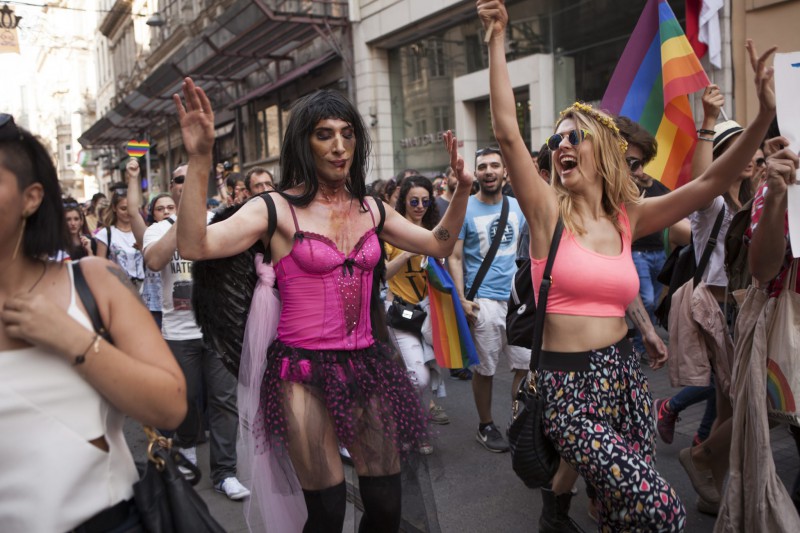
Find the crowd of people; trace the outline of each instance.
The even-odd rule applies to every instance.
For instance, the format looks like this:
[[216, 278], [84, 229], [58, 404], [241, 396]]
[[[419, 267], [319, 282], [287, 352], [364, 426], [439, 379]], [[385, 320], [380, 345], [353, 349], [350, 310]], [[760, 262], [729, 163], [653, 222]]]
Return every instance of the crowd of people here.
[[[430, 425], [451, 422], [439, 399], [446, 395], [445, 370], [436, 363], [429, 324], [427, 260], [446, 264], [471, 331], [479, 363], [449, 376], [471, 382], [476, 411], [475, 440], [490, 453], [510, 450], [492, 411], [493, 379], [502, 360], [513, 374], [510, 399], [529, 372], [531, 349], [508, 342], [506, 316], [519, 258], [527, 258], [534, 292], [538, 292], [556, 228], [561, 228], [546, 309], [536, 385], [545, 398], [544, 431], [561, 458], [558, 471], [542, 492], [539, 532], [581, 531], [569, 515], [578, 477], [583, 477], [599, 531], [685, 531], [687, 503], [656, 470], [656, 435], [670, 444], [681, 409], [705, 400], [707, 411], [690, 447], [680, 450], [680, 462], [697, 494], [692, 504], [714, 516], [738, 499], [757, 499], [725, 484], [730, 471], [746, 470], [734, 452], [745, 437], [733, 422], [740, 402], [735, 387], [739, 334], [736, 315], [749, 309], [737, 293], [724, 245], [736, 213], [746, 212], [750, 222], [740, 240], [748, 247], [753, 284], [775, 299], [796, 276], [788, 235], [787, 186], [795, 182], [799, 159], [776, 129], [774, 83], [766, 63], [774, 49], [760, 55], [748, 41], [759, 101], [759, 113], [749, 125], [717, 120], [725, 101], [716, 85], [707, 87], [689, 183], [672, 191], [644, 172], [661, 147], [641, 125], [578, 101], [562, 111], [552, 136], [535, 152], [523, 140], [506, 62], [507, 14], [502, 1], [478, 1], [478, 14], [487, 31], [492, 127], [498, 145], [482, 148], [467, 162], [453, 133], [444, 134], [446, 169], [432, 177], [410, 168], [387, 180], [368, 182], [369, 132], [355, 107], [337, 91], [321, 90], [297, 100], [288, 119], [280, 157], [280, 179], [261, 166], [240, 174], [227, 161], [214, 165], [214, 111], [203, 89], [187, 78], [175, 100], [187, 160], [170, 174], [169, 191], [143, 199], [139, 163], [131, 158], [109, 200], [97, 193], [86, 206], [61, 195], [55, 168], [42, 143], [7, 115], [0, 115], [0, 336], [4, 473], [0, 480], [0, 518], [9, 531], [141, 531], [132, 487], [139, 477], [121, 429], [124, 416], [161, 429], [188, 461], [197, 464], [196, 446], [208, 439], [212, 486], [232, 500], [251, 499], [268, 521], [257, 528], [272, 531], [341, 532], [348, 503], [343, 460], [352, 463], [362, 506], [358, 532], [397, 532], [409, 506], [407, 482], [434, 451]], [[237, 256], [254, 246], [262, 250], [252, 268], [268, 268], [281, 305], [256, 359], [258, 407], [242, 427], [253, 446], [247, 452], [268, 458], [250, 490], [237, 479], [237, 378], [205, 339], [192, 309], [192, 262]], [[655, 317], [666, 288], [656, 279], [676, 246], [694, 252], [697, 279], [670, 294], [669, 319]], [[673, 386], [683, 388], [670, 398], [652, 399], [642, 361], [657, 370], [668, 363]], [[669, 351], [653, 325], [659, 322], [670, 331]], [[800, 509], [800, 476], [791, 494]], [[217, 196], [207, 198], [208, 182], [216, 184]], [[245, 335], [245, 358], [255, 351]]]

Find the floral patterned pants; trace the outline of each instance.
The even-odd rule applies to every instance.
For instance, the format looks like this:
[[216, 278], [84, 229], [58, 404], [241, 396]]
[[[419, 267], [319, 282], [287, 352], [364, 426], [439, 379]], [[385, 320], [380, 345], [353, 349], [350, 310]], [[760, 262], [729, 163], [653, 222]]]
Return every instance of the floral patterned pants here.
[[686, 518], [684, 507], [673, 489], [654, 469], [655, 449], [654, 419], [651, 412], [652, 404], [646, 377], [642, 372], [637, 357], [632, 356], [631, 343], [626, 339], [609, 347], [580, 354], [565, 354], [572, 360], [585, 354], [584, 369], [580, 371], [554, 370], [562, 354], [543, 352], [539, 381], [545, 396], [544, 429], [559, 453], [596, 491], [601, 507], [599, 530], [603, 532], [638, 531], [678, 532], [684, 530]]

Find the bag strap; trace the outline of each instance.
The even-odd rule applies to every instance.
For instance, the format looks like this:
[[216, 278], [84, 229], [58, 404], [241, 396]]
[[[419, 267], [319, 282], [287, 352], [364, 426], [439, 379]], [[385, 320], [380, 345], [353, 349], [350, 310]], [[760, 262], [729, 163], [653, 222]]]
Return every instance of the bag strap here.
[[[277, 191], [268, 191], [259, 195], [261, 199], [265, 202], [268, 212], [268, 227], [267, 236], [270, 241], [275, 232], [277, 227], [277, 216], [275, 204], [273, 199], [270, 194]], [[270, 249], [267, 249], [264, 254], [264, 263], [267, 263], [271, 261], [271, 253]]]
[[107, 241], [106, 259], [110, 259], [111, 255], [111, 246], [112, 236], [111, 227], [106, 225]]
[[559, 217], [553, 235], [545, 268], [544, 270], [538, 298], [535, 303], [536, 309], [534, 323], [534, 335], [532, 345], [531, 359], [529, 367], [532, 373], [538, 370], [539, 358], [543, 340], [544, 321], [546, 313], [548, 293], [553, 282], [551, 273], [556, 254], [563, 232], [563, 220]]
[[379, 234], [381, 233], [385, 222], [386, 214], [385, 207], [382, 200], [376, 198], [375, 202], [379, 213], [379, 221], [376, 227], [376, 233]]
[[82, 265], [80, 260], [71, 262], [71, 267], [73, 272], [74, 288], [86, 311], [92, 323], [93, 329], [107, 341], [113, 344], [110, 334], [104, 326], [94, 297], [85, 279], [82, 269]]
[[473, 300], [495, 257], [504, 233], [509, 211], [509, 201], [507, 196], [503, 195], [503, 201], [500, 216], [498, 223], [496, 232], [486, 256], [485, 257], [467, 294], [466, 299], [470, 301]]
[[710, 256], [717, 243], [719, 234], [726, 210], [726, 207], [723, 202], [723, 207], [716, 219], [709, 238], [695, 272], [693, 282], [695, 287], [699, 284], [710, 259]]

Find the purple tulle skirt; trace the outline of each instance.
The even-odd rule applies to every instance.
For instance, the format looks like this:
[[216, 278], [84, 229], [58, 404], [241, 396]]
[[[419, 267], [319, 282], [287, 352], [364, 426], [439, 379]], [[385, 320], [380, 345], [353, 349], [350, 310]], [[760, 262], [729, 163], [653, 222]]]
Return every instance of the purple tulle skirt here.
[[[364, 453], [370, 455], [376, 450], [394, 449], [402, 459], [408, 453], [415, 452], [427, 437], [427, 420], [406, 370], [395, 356], [392, 346], [377, 342], [369, 348], [353, 351], [316, 351], [288, 346], [275, 340], [269, 348], [267, 368], [261, 385], [260, 420], [263, 420], [267, 444], [272, 451], [285, 449], [287, 444], [287, 391], [286, 382], [300, 383], [324, 405], [341, 446], [348, 448], [352, 454]], [[353, 456], [353, 460], [368, 463], [386, 458]], [[304, 424], [316, 424], [322, 421], [304, 420]]]

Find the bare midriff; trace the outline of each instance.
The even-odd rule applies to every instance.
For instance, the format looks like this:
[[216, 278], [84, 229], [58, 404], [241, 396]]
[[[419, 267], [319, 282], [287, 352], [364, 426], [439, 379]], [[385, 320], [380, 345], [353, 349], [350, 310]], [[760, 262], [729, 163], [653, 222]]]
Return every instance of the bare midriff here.
[[596, 317], [553, 314], [546, 315], [542, 350], [557, 352], [581, 352], [606, 347], [619, 341], [627, 334], [628, 328], [624, 317]]

